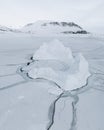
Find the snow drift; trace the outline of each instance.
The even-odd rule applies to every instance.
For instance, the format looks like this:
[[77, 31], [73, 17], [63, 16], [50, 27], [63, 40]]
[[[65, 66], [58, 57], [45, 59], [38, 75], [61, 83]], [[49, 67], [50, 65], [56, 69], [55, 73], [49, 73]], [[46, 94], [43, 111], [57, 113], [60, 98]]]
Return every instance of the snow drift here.
[[33, 59], [37, 61], [33, 63], [32, 67], [30, 67], [28, 74], [31, 77], [35, 79], [38, 78], [42, 78], [53, 81], [54, 82], [60, 86], [63, 90], [73, 90], [81, 87], [85, 85], [87, 79], [90, 75], [88, 67], [88, 63], [81, 53], [77, 55], [74, 57], [72, 54], [71, 49], [66, 47], [58, 40], [53, 40], [53, 41], [49, 43], [45, 43], [37, 50], [33, 56]]

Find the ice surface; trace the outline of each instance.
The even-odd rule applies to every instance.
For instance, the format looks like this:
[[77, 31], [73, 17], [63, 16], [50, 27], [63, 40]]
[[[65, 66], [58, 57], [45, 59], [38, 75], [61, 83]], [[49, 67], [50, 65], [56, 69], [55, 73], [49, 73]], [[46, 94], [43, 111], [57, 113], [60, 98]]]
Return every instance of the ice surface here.
[[[71, 97], [68, 91], [67, 97], [64, 96], [57, 101], [55, 109], [53, 109], [53, 105], [57, 98], [62, 92], [53, 82], [48, 82], [48, 80], [26, 80], [21, 76], [17, 73], [17, 69], [25, 64], [24, 70], [29, 71], [32, 69], [37, 67], [42, 68], [42, 67], [46, 68], [48, 67], [56, 71], [63, 71], [68, 69], [68, 65], [62, 61], [54, 60], [42, 60], [36, 61], [32, 63], [28, 66], [26, 64], [27, 62], [31, 62], [29, 57], [33, 55], [34, 51], [35, 51], [44, 43], [49, 43], [52, 41], [53, 37], [37, 37], [33, 35], [21, 34], [12, 34], [8, 33], [0, 34], [0, 130], [104, 130], [104, 70], [104, 37], [101, 38], [97, 36], [92, 37], [87, 35], [82, 36], [77, 35], [77, 36], [73, 35], [66, 37], [54, 37], [54, 38], [58, 39], [63, 42], [65, 47], [71, 48], [73, 55], [77, 57], [73, 59], [78, 63], [75, 59], [82, 60], [80, 55], [76, 55], [80, 52], [82, 52], [84, 57], [88, 60], [89, 65], [89, 69], [92, 75], [87, 82], [86, 86], [80, 89], [77, 89], [75, 95], [79, 96], [79, 102], [74, 99], [76, 97]], [[46, 128], [51, 121], [53, 116], [53, 123], [50, 129]], [[74, 66], [74, 61], [71, 68], [77, 68], [79, 65]], [[85, 65], [83, 64], [83, 65], [85, 69]]]
[[[42, 66], [37, 65], [28, 72], [29, 76], [35, 79], [38, 78], [42, 78], [46, 79], [51, 80], [56, 83], [64, 90], [71, 90], [82, 87], [83, 86], [86, 84], [86, 81], [88, 77], [90, 74], [88, 68], [88, 63], [81, 53], [75, 56], [76, 57], [72, 56], [72, 53], [70, 48], [66, 47], [58, 40], [54, 40], [50, 43], [46, 43], [41, 46], [35, 53], [33, 56], [33, 59], [36, 60], [41, 60], [41, 62], [40, 63], [45, 60], [46, 61], [44, 65]], [[58, 64], [62, 64], [66, 67], [63, 69], [55, 68], [55, 66], [58, 66]], [[58, 62], [54, 62], [53, 66], [49, 64], [49, 61], [54, 61], [54, 60]]]

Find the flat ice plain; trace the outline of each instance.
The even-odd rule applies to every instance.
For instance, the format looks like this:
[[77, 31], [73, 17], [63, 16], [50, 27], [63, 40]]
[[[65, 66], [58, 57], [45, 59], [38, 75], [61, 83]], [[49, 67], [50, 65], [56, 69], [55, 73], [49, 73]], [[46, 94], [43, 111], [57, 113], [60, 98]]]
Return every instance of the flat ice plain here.
[[[31, 34], [25, 34], [5, 33], [0, 35], [0, 130], [104, 130], [104, 70], [104, 38], [97, 37], [90, 34], [86, 35], [74, 35], [58, 37], [37, 37]], [[49, 80], [45, 80], [40, 78], [36, 79], [29, 78], [26, 70], [28, 65], [32, 62], [31, 58], [34, 54], [44, 42], [46, 43], [53, 44], [50, 42], [54, 39], [59, 39], [64, 45], [66, 47], [71, 49], [74, 56], [79, 53], [82, 53], [85, 58], [89, 64], [89, 70], [90, 74], [91, 74], [82, 88], [79, 88], [73, 91], [67, 91], [64, 93], [57, 87], [59, 87], [56, 83]]]

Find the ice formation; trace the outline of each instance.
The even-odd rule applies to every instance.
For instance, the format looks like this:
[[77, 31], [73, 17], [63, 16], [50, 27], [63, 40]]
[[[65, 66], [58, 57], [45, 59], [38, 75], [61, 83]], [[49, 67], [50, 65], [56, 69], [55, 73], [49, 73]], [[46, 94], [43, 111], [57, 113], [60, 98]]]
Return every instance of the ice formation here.
[[44, 43], [35, 53], [33, 57], [33, 59], [38, 60], [55, 60], [64, 62], [68, 62], [68, 65], [70, 61], [71, 63], [73, 59], [72, 53], [70, 49], [71, 48], [64, 47], [64, 46], [59, 40], [55, 39], [55, 40], [49, 43]]
[[86, 83], [87, 78], [90, 76], [88, 65], [88, 63], [82, 54], [80, 53], [74, 57], [72, 54], [71, 49], [66, 47], [58, 40], [53, 40], [53, 41], [49, 43], [45, 43], [37, 50], [33, 56], [33, 58], [34, 60], [38, 60], [36, 64], [35, 61], [34, 64], [32, 68], [28, 71], [29, 76], [35, 79], [37, 78], [41, 78], [45, 79], [50, 80], [56, 83], [64, 90], [73, 90], [81, 87], [85, 85]]

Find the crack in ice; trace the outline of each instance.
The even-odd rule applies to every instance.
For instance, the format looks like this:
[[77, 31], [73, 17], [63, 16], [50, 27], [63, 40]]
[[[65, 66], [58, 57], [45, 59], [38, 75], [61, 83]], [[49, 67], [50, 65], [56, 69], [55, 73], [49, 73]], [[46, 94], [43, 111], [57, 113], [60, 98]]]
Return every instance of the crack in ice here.
[[12, 73], [12, 74], [0, 75], [0, 77], [5, 77], [17, 75], [16, 73]]
[[76, 106], [79, 100], [79, 98], [76, 94], [75, 96], [72, 96], [74, 100], [72, 103], [72, 108], [73, 116], [70, 130], [76, 130], [77, 118], [77, 112], [76, 114], [77, 109]]
[[18, 82], [4, 87], [0, 88], [0, 92], [1, 91], [15, 87], [15, 86], [27, 83], [27, 81], [20, 81], [22, 82]]
[[54, 119], [56, 108], [56, 104], [60, 98], [61, 98], [64, 93], [63, 92], [57, 97], [59, 98], [55, 98], [57, 99], [52, 103], [50, 107], [49, 114], [52, 114], [50, 116], [50, 120], [47, 130], [50, 130], [54, 123]]

